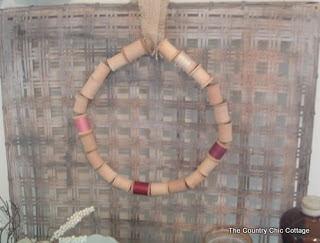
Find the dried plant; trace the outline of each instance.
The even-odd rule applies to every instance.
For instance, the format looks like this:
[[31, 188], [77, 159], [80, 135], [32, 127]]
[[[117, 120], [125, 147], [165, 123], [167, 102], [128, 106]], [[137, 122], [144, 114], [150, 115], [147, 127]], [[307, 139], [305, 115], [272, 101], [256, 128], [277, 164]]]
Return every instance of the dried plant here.
[[[11, 201], [8, 202], [3, 200], [3, 199], [0, 195], [0, 201], [2, 204], [0, 207], [0, 243], [2, 238], [2, 237], [6, 237], [5, 242], [9, 243], [18, 241], [18, 231], [20, 224], [20, 209]], [[81, 221], [83, 217], [87, 216], [95, 210], [93, 206], [86, 208], [75, 213], [69, 218], [65, 224], [60, 227], [57, 231], [55, 231], [53, 235], [49, 241], [40, 241], [43, 242], [52, 242], [56, 240], [60, 242], [85, 242], [88, 236], [84, 236], [76, 237], [75, 236], [69, 237], [61, 237], [66, 231], [73, 228]], [[35, 240], [31, 241], [27, 238], [26, 238], [18, 242], [39, 242]]]
[[[60, 227], [57, 231], [54, 232], [52, 238], [51, 236], [50, 242], [55, 240], [56, 239], [61, 239], [60, 237], [64, 235], [64, 233], [70, 229], [74, 228], [82, 219], [90, 214], [95, 211], [95, 209], [92, 205], [91, 207], [86, 208], [75, 213], [69, 218], [68, 218], [66, 223], [61, 226]], [[84, 239], [86, 239], [86, 236], [75, 239], [71, 237], [71, 238], [62, 239], [62, 242], [83, 242]]]
[[20, 225], [20, 211], [19, 207], [15, 205], [12, 201], [4, 201], [2, 197], [0, 195], [0, 200], [2, 204], [0, 208], [0, 242], [5, 232], [7, 236], [6, 242], [8, 243], [13, 241], [13, 240], [18, 238], [18, 229]]

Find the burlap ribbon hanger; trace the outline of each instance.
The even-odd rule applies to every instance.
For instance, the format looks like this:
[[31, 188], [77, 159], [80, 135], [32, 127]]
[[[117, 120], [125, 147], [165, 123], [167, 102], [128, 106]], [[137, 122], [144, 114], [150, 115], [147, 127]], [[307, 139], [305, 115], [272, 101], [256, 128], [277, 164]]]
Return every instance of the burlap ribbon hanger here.
[[160, 42], [164, 39], [166, 34], [165, 31], [166, 23], [165, 25], [167, 14], [167, 9], [169, 0], [132, 0], [133, 3], [138, 3], [140, 11], [141, 23], [141, 29], [143, 37], [146, 39], [146, 42], [150, 49], [153, 50], [152, 55], [157, 58], [158, 54], [157, 48]]

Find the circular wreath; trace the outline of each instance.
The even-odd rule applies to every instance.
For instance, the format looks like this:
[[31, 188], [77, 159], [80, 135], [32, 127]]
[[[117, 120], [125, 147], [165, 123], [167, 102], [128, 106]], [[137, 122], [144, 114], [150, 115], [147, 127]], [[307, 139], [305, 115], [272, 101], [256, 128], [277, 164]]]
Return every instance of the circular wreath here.
[[227, 150], [232, 139], [232, 123], [228, 111], [227, 103], [222, 96], [219, 83], [213, 81], [213, 76], [206, 71], [200, 64], [198, 64], [182, 50], [179, 50], [166, 39], [160, 43], [158, 49], [159, 53], [177, 66], [183, 69], [187, 74], [193, 78], [200, 84], [201, 88], [206, 88], [209, 99], [209, 103], [213, 106], [216, 123], [218, 124], [218, 137], [216, 141], [209, 151], [207, 156], [194, 172], [187, 177], [169, 181], [170, 182], [143, 182], [130, 180], [122, 176], [116, 172], [103, 160], [98, 152], [95, 137], [88, 118], [87, 112], [88, 101], [93, 99], [106, 78], [111, 71], [115, 71], [123, 66], [132, 62], [142, 56], [152, 52], [146, 45], [145, 39], [141, 38], [127, 46], [122, 48], [120, 53], [106, 60], [106, 62], [101, 62], [89, 78], [80, 92], [76, 97], [74, 108], [74, 112], [78, 114], [74, 118], [80, 139], [87, 157], [94, 169], [112, 185], [127, 192], [131, 191], [133, 194], [157, 196], [158, 195], [166, 195], [170, 193], [184, 191], [190, 188], [192, 189], [204, 180], [220, 161]]

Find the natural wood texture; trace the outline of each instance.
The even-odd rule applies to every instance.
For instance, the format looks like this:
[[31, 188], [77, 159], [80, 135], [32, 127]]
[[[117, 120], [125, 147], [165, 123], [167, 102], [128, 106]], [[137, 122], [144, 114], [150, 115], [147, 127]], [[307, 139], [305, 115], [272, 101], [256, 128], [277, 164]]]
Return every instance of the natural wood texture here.
[[174, 63], [184, 71], [188, 74], [189, 74], [194, 70], [197, 65], [197, 63], [188, 55], [182, 50], [178, 54], [173, 60]]
[[230, 143], [232, 140], [232, 122], [230, 122], [223, 124], [219, 124], [218, 127], [218, 134], [219, 132], [218, 140], [223, 143]]
[[96, 80], [91, 75], [84, 86], [80, 92], [83, 96], [87, 98], [92, 100], [103, 83]]
[[103, 83], [106, 78], [110, 72], [111, 71], [109, 67], [106, 62], [100, 61], [99, 65], [96, 68], [92, 74], [92, 78], [98, 82]]
[[89, 161], [91, 165], [94, 169], [98, 169], [102, 166], [105, 164], [103, 163], [105, 163], [103, 159], [100, 155], [97, 150], [94, 150], [86, 154], [87, 158]]
[[98, 147], [96, 143], [96, 140], [92, 129], [89, 130], [89, 131], [79, 134], [79, 137], [83, 146], [85, 152], [88, 153], [92, 151], [97, 149]]
[[227, 123], [231, 121], [231, 119], [229, 115], [228, 107], [228, 103], [227, 102], [223, 102], [223, 103], [216, 105], [212, 108], [214, 108], [214, 112], [215, 118], [217, 124], [223, 124]]
[[223, 102], [223, 99], [219, 83], [211, 83], [213, 84], [209, 84], [206, 88], [209, 99], [209, 103], [214, 106], [215, 105], [217, 105]]
[[181, 179], [173, 180], [168, 182], [168, 188], [170, 193], [181, 192], [185, 191], [187, 190], [187, 186], [185, 180], [185, 178], [179, 178]]
[[88, 99], [79, 93], [80, 94], [76, 95], [75, 106], [74, 104], [73, 110], [74, 112], [79, 114], [83, 114], [87, 112], [88, 100]]
[[188, 177], [185, 178], [186, 183], [189, 188], [193, 189], [205, 179], [205, 177], [198, 171], [200, 170], [195, 170], [195, 171], [191, 173]]
[[190, 76], [198, 82], [201, 88], [204, 88], [215, 78], [207, 72], [202, 66], [200, 63], [198, 66], [194, 68], [192, 72], [191, 71]]
[[100, 62], [100, 63], [88, 80], [84, 86], [81, 91], [81, 94], [85, 97], [89, 99], [93, 99], [95, 96], [97, 92], [110, 72], [111, 71], [107, 64], [103, 62]]
[[100, 175], [101, 176], [109, 183], [112, 183], [117, 176], [119, 174], [113, 170], [109, 165], [105, 163], [104, 165], [100, 167], [97, 171]]
[[166, 38], [159, 44], [158, 49], [158, 50], [168, 61], [172, 62], [176, 56], [177, 56], [180, 51], [175, 46], [171, 44], [167, 38]]
[[203, 176], [207, 177], [214, 168], [218, 165], [219, 161], [215, 160], [211, 158], [207, 157], [198, 167], [197, 169]]
[[130, 63], [142, 56], [150, 53], [151, 51], [147, 49], [146, 44], [145, 45], [143, 38], [139, 39], [129, 45], [122, 48], [122, 52], [129, 63]]
[[131, 189], [133, 182], [133, 181], [122, 176], [118, 174], [112, 183], [113, 186], [118, 188], [126, 192], [129, 192]]
[[107, 63], [111, 70], [114, 71], [115, 71], [120, 68], [128, 64], [129, 63], [125, 56], [123, 52], [121, 52], [107, 59]]
[[165, 195], [169, 194], [168, 185], [168, 183], [154, 183], [152, 182], [150, 186], [150, 192], [151, 196], [164, 195]]

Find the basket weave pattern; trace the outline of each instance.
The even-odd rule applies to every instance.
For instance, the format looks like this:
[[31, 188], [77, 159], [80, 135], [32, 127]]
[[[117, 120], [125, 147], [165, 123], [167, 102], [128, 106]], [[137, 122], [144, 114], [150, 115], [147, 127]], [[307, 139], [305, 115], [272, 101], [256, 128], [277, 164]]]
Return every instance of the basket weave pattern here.
[[[228, 99], [234, 130], [232, 146], [221, 163], [200, 186], [193, 190], [164, 197], [149, 198], [130, 194], [111, 187], [91, 168], [82, 149], [72, 117], [74, 98], [99, 62], [119, 52], [121, 48], [140, 37], [140, 24], [137, 7], [132, 5], [69, 5], [50, 7], [36, 7], [0, 11], [1, 74], [11, 196], [13, 200], [21, 206], [23, 218], [22, 232], [30, 236], [45, 237], [49, 226], [58, 227], [75, 211], [90, 205], [96, 206], [97, 213], [81, 225], [81, 234], [99, 233], [112, 236], [122, 242], [132, 239], [138, 242], [199, 242], [202, 236], [215, 225], [244, 225], [250, 227], [277, 227], [280, 214], [306, 193], [310, 157], [318, 54], [319, 14], [313, 5], [276, 5], [199, 4], [195, 5], [169, 5], [167, 36], [172, 43], [185, 51], [215, 76], [215, 80], [220, 82], [224, 96]], [[195, 169], [217, 137], [217, 127], [214, 123], [213, 111], [207, 100], [206, 93], [186, 74], [165, 60], [156, 61], [153, 57], [144, 57], [109, 76], [89, 108], [90, 117], [95, 130], [100, 153], [113, 168], [128, 178], [143, 181], [164, 181], [185, 176]], [[254, 235], [254, 243], [276, 239], [276, 235]]]

